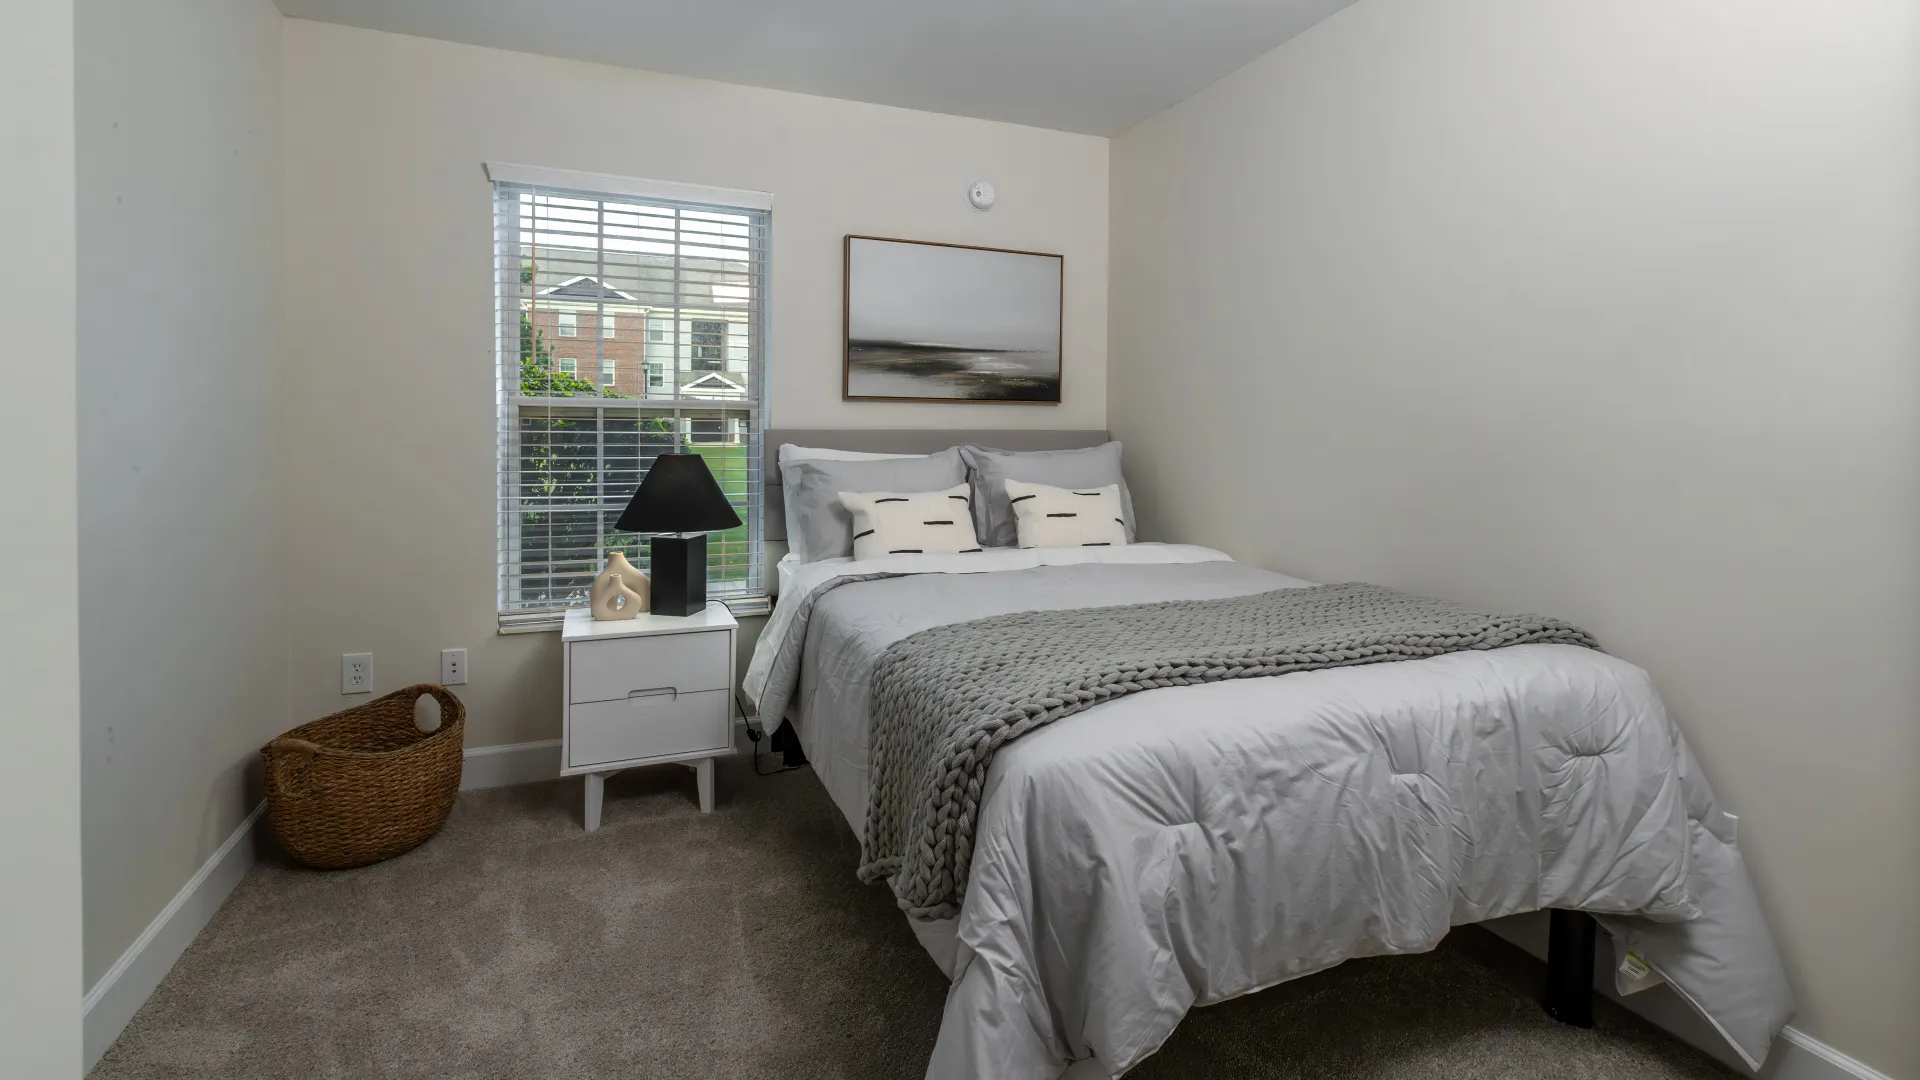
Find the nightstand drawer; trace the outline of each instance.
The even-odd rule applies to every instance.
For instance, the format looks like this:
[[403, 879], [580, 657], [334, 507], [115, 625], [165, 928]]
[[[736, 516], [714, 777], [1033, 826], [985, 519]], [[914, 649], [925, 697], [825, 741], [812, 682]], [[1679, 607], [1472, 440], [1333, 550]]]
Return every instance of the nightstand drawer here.
[[573, 767], [693, 753], [703, 750], [725, 752], [732, 746], [728, 690], [714, 690], [694, 693], [664, 694], [577, 705], [571, 709], [568, 736], [568, 767]]
[[571, 674], [570, 701], [574, 704], [623, 700], [636, 691], [677, 689], [682, 697], [695, 692], [729, 689], [731, 634], [720, 632], [694, 632], [574, 643], [571, 647]]

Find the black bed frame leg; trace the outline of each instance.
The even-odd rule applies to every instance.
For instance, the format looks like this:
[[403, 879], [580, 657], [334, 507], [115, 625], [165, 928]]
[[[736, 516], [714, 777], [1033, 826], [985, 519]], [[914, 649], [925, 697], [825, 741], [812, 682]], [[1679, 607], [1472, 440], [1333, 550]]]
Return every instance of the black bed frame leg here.
[[1598, 924], [1590, 915], [1578, 911], [1554, 909], [1550, 913], [1547, 980], [1544, 1004], [1545, 1010], [1556, 1021], [1588, 1029], [1593, 1026], [1593, 985]]
[[769, 743], [769, 748], [772, 752], [781, 753], [783, 758], [782, 765], [786, 768], [797, 768], [809, 764], [790, 721], [782, 719], [772, 734]]

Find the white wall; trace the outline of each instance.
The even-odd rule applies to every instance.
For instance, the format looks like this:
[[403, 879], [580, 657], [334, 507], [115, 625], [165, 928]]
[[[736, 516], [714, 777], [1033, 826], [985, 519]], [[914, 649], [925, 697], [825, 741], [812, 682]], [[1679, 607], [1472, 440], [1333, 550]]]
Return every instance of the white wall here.
[[0, 577], [0, 727], [6, 731], [5, 753], [0, 754], [0, 1075], [33, 1080], [64, 1080], [81, 1074], [80, 802], [75, 472], [75, 317], [73, 10], [72, 0], [27, 0], [9, 5], [0, 45], [0, 203], [14, 209], [0, 260], [0, 324], [7, 328], [7, 346], [0, 349], [0, 383], [27, 406], [9, 409], [10, 466], [0, 470], [0, 565], [11, 569]]
[[280, 15], [266, 0], [81, 0], [78, 7], [79, 437], [86, 979], [98, 980], [259, 800], [256, 750], [287, 725], [284, 579], [290, 571], [282, 547], [280, 296]]
[[[495, 160], [774, 192], [770, 348], [771, 423], [786, 427], [1104, 427], [1106, 416], [1107, 141], [1098, 138], [666, 76], [294, 20], [286, 21], [288, 452], [293, 715], [310, 718], [362, 699], [338, 695], [339, 654], [371, 649], [379, 692], [437, 676], [440, 648], [470, 648], [469, 746], [558, 737], [558, 635], [495, 636], [495, 429], [490, 191], [480, 165]], [[870, 404], [841, 402], [841, 236], [852, 232], [1061, 252], [1065, 257], [1065, 402], [1060, 406]], [[963, 192], [974, 178], [992, 179], [1002, 196], [991, 214], [972, 213]]]
[[1803, 1005], [1797, 1027], [1896, 1076], [1920, 1077], [1920, 917], [1920, 797], [1920, 213], [1920, 96], [1915, 5], [1874, 0], [1736, 4], [1712, 0], [1364, 0], [1196, 96], [1114, 142], [1111, 427], [1126, 441], [1144, 529], [1320, 580], [1366, 579], [1482, 604], [1547, 611], [1583, 623], [1611, 650], [1649, 668], [1730, 809]]

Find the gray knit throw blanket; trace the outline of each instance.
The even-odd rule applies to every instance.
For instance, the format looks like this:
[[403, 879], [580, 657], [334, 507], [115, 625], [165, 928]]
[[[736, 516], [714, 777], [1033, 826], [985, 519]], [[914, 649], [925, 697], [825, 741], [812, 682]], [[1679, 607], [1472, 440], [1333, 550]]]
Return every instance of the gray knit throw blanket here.
[[915, 917], [938, 918], [955, 914], [966, 889], [980, 799], [993, 754], [1006, 741], [1115, 697], [1156, 688], [1401, 660], [1530, 643], [1558, 643], [1598, 648], [1591, 635], [1564, 622], [1532, 615], [1490, 614], [1362, 583], [1347, 583], [1228, 598], [1012, 614], [928, 629], [894, 643], [879, 660], [874, 679], [870, 794], [860, 878], [869, 883], [886, 877], [903, 909]]

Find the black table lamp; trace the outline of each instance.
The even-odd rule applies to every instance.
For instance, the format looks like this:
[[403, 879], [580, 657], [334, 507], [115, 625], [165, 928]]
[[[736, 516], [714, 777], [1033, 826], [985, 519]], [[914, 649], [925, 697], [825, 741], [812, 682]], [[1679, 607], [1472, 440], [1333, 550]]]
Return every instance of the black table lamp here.
[[659, 454], [616, 524], [616, 530], [654, 534], [651, 540], [651, 613], [658, 615], [685, 617], [705, 610], [707, 575], [706, 532], [740, 527], [741, 521], [701, 455], [690, 453]]

